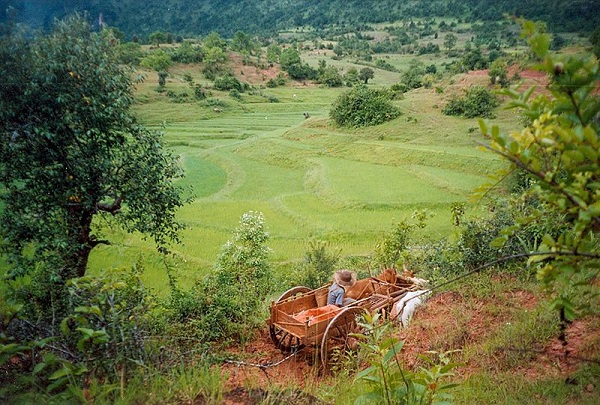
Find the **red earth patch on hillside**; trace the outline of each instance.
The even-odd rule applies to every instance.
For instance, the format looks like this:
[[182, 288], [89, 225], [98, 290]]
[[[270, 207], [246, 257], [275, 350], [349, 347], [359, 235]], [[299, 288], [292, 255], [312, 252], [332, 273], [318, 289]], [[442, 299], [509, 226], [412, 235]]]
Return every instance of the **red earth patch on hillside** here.
[[[509, 68], [508, 77], [512, 84], [519, 86], [519, 91], [523, 92], [534, 86], [535, 88], [534, 95], [543, 93], [545, 94], [549, 94], [547, 88], [548, 82], [548, 78], [545, 72], [529, 69], [520, 69], [518, 66], [514, 65]], [[459, 79], [457, 83], [462, 88], [474, 85], [490, 86], [489, 70], [481, 70], [471, 71], [462, 75]]]
[[244, 59], [239, 53], [229, 52], [229, 58], [233, 72], [239, 80], [254, 85], [266, 84], [268, 80], [277, 78], [281, 70], [278, 65], [265, 65], [264, 69], [259, 66], [254, 57], [250, 57], [250, 63], [244, 64]]

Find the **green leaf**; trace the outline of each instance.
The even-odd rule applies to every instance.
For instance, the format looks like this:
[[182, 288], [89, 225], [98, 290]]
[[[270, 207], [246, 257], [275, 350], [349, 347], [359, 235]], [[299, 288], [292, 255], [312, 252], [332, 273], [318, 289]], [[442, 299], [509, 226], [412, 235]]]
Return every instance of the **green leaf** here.
[[599, 217], [600, 215], [600, 202], [595, 202], [597, 203], [592, 204], [588, 207], [589, 213], [591, 217]]
[[501, 236], [496, 238], [490, 242], [490, 246], [496, 248], [501, 248], [505, 245], [508, 240], [508, 236], [506, 234], [505, 236]]
[[90, 337], [94, 334], [94, 330], [89, 328], [79, 327], [76, 330], [80, 332], [86, 337]]
[[49, 393], [51, 393], [60, 388], [61, 388], [66, 385], [69, 381], [69, 379], [65, 377], [57, 379], [55, 381], [47, 386], [46, 391]]
[[35, 375], [42, 371], [47, 365], [46, 363], [42, 362], [36, 365], [33, 370], [33, 374]]
[[478, 122], [480, 128], [480, 132], [483, 134], [487, 134], [488, 132], [487, 124], [486, 123], [483, 119], [479, 119]]
[[363, 379], [367, 376], [377, 371], [377, 370], [375, 367], [371, 366], [360, 372], [356, 375], [355, 380]]
[[545, 251], [549, 250], [548, 247], [551, 247], [556, 245], [556, 242], [551, 235], [546, 233], [546, 234], [543, 235], [542, 240], [545, 246], [546, 246]]
[[64, 366], [57, 370], [48, 377], [51, 380], [56, 380], [61, 378], [72, 374], [72, 370], [71, 369]]
[[98, 306], [94, 305], [95, 306], [79, 307], [75, 308], [75, 312], [81, 313], [92, 314], [99, 316], [97, 317], [102, 317], [102, 312]]

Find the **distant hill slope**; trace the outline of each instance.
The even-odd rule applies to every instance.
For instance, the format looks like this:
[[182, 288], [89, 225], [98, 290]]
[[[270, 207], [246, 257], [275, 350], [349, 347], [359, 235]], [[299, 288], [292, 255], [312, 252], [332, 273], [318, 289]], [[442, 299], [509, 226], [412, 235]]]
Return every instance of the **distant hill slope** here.
[[129, 37], [134, 35], [145, 36], [152, 32], [160, 30], [180, 35], [203, 35], [215, 30], [227, 38], [239, 30], [255, 34], [268, 33], [300, 25], [310, 25], [318, 28], [333, 24], [358, 24], [396, 21], [403, 18], [436, 16], [458, 17], [466, 19], [498, 20], [506, 13], [547, 22], [550, 29], [555, 32], [568, 31], [590, 33], [600, 25], [600, 0], [403, 0], [194, 0], [0, 0], [1, 21], [7, 20], [5, 11], [9, 6], [14, 8], [17, 21], [25, 22], [33, 27], [47, 29], [55, 18], [61, 18], [75, 11], [86, 12], [96, 21], [101, 13], [104, 22], [121, 30]]

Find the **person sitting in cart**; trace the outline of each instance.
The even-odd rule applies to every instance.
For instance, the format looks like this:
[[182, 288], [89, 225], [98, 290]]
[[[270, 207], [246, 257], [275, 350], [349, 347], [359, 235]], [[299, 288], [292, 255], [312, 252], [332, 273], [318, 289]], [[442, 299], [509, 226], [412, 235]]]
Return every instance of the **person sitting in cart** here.
[[328, 291], [327, 304], [330, 305], [335, 305], [339, 307], [348, 305], [355, 301], [354, 299], [344, 297], [346, 289], [351, 288], [356, 282], [356, 276], [354, 272], [347, 270], [339, 270], [334, 273], [333, 282]]

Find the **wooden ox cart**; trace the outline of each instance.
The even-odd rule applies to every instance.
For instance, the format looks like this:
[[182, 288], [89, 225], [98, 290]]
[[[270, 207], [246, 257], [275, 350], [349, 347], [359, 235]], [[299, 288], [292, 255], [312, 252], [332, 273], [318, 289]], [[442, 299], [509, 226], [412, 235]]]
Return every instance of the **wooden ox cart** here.
[[[333, 305], [327, 305], [327, 297], [330, 284], [314, 290], [304, 287], [295, 287], [285, 292], [275, 301], [271, 303], [270, 317], [267, 321], [270, 331], [270, 336], [275, 346], [284, 352], [296, 352], [307, 346], [317, 347], [320, 351], [320, 356], [323, 366], [327, 367], [329, 354], [334, 347], [344, 351], [356, 345], [356, 341], [350, 334], [360, 332], [357, 320], [358, 316], [366, 311], [373, 312], [385, 310], [389, 311], [396, 302], [410, 289], [397, 285], [394, 280], [383, 280], [379, 277], [360, 280], [351, 289], [356, 295], [357, 300], [351, 304], [340, 308]], [[349, 290], [345, 295], [352, 295]]]

